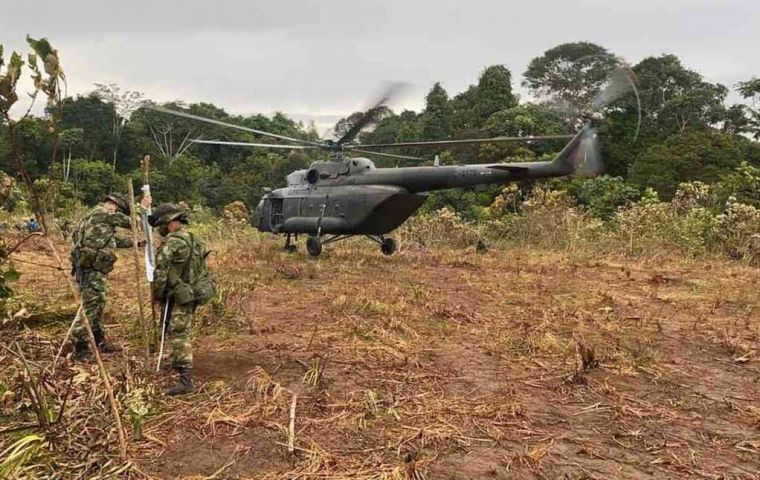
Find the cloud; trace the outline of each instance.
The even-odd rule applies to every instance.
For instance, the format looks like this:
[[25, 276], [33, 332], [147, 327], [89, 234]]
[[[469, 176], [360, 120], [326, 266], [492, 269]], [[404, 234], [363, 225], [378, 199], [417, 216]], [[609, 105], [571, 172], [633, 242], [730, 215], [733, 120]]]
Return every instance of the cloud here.
[[674, 53], [709, 80], [730, 85], [760, 73], [756, 49], [760, 42], [760, 2], [728, 0], [720, 3], [697, 0], [654, 1], [514, 2], [432, 0], [382, 1], [285, 1], [275, 2], [221, 1], [157, 1], [133, 0], [129, 2], [59, 1], [16, 2], [0, 1], [0, 31], [7, 46], [21, 48], [25, 34], [50, 37], [59, 50], [69, 78], [69, 93], [87, 93], [95, 83], [117, 83], [123, 88], [141, 91], [158, 101], [178, 99], [212, 102], [236, 114], [287, 112], [298, 118], [324, 124], [366, 106], [382, 83], [390, 79], [414, 83], [414, 94], [399, 101], [394, 107], [419, 109], [425, 92], [438, 80], [453, 94], [475, 82], [480, 71], [490, 64], [504, 64], [512, 70], [518, 91], [520, 76], [530, 59], [559, 43], [580, 40], [594, 41], [635, 62], [648, 55]]

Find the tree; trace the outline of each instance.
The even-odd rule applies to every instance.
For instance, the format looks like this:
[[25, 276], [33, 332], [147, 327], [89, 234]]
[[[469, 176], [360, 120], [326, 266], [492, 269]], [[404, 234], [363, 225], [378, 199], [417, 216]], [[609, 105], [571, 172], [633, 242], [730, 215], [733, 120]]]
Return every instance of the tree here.
[[76, 159], [72, 162], [70, 179], [79, 198], [87, 205], [93, 205], [101, 201], [105, 195], [115, 191], [121, 191], [124, 184], [124, 178], [113, 171], [112, 166], [105, 162], [82, 159]]
[[737, 89], [744, 99], [749, 100], [749, 105], [743, 107], [747, 113], [747, 122], [745, 126], [747, 131], [752, 133], [756, 139], [760, 139], [760, 78], [754, 78], [748, 81], [741, 82], [737, 85]]
[[[142, 126], [143, 134], [148, 135], [152, 138], [153, 144], [160, 155], [169, 160], [170, 164], [193, 146], [192, 141], [196, 131], [200, 128], [199, 122], [184, 118], [152, 110], [146, 106], [137, 109], [134, 114], [134, 118]], [[161, 105], [163, 107], [178, 111], [190, 111], [180, 102], [173, 102]]]
[[535, 95], [545, 98], [558, 105], [564, 105], [576, 111], [582, 111], [589, 106], [602, 85], [619, 62], [613, 54], [603, 47], [589, 42], [576, 42], [562, 44], [550, 49], [531, 61], [524, 75], [523, 86], [528, 87]]
[[62, 158], [62, 176], [64, 182], [68, 182], [71, 168], [72, 158], [72, 149], [83, 142], [84, 134], [84, 130], [80, 128], [72, 128], [70, 129], [64, 130], [59, 133], [60, 143], [67, 155]]
[[512, 80], [511, 73], [504, 65], [494, 65], [486, 68], [481, 75], [478, 81], [475, 108], [477, 115], [477, 123], [478, 127], [483, 126], [490, 116], [496, 112], [516, 106], [518, 102], [512, 90]]
[[485, 131], [490, 136], [520, 136], [553, 135], [567, 133], [567, 126], [560, 115], [546, 106], [532, 103], [528, 103], [499, 111], [493, 114], [487, 121], [485, 125]]
[[659, 57], [648, 57], [633, 67], [637, 80], [644, 122], [644, 133], [662, 138], [671, 134], [682, 132], [688, 128], [703, 128], [717, 123], [724, 119], [725, 111], [723, 104], [728, 90], [722, 85], [705, 82], [700, 74], [685, 68], [675, 55], [663, 55]]
[[426, 106], [421, 119], [422, 120], [423, 136], [426, 140], [442, 140], [450, 138], [452, 125], [453, 110], [447, 93], [440, 83], [436, 82], [429, 92], [426, 97]]
[[138, 92], [126, 90], [122, 91], [116, 84], [102, 84], [96, 83], [96, 88], [94, 95], [100, 98], [104, 101], [113, 105], [112, 127], [113, 143], [113, 148], [112, 159], [114, 172], [116, 169], [118, 152], [121, 139], [124, 128], [131, 118], [132, 115], [145, 101], [143, 94]]
[[[357, 111], [346, 117], [339, 120], [334, 127], [333, 133], [336, 139], [339, 139], [349, 132], [356, 124], [368, 112]], [[371, 129], [375, 127], [386, 118], [393, 115], [393, 111], [386, 106], [382, 105], [377, 108], [373, 117], [364, 127], [364, 129]]]
[[654, 144], [639, 155], [632, 167], [630, 180], [641, 188], [652, 187], [665, 199], [672, 198], [679, 183], [698, 180], [708, 184], [714, 182], [734, 169], [745, 159], [757, 156], [757, 148], [748, 139], [711, 130], [690, 129], [670, 137], [663, 142]]
[[477, 135], [488, 119], [495, 112], [517, 106], [517, 99], [512, 91], [511, 78], [511, 72], [502, 65], [494, 65], [488, 67], [482, 72], [477, 85], [472, 85], [465, 91], [455, 96], [451, 102], [453, 113], [453, 128], [466, 135], [473, 134]]
[[114, 105], [104, 102], [98, 95], [90, 94], [89, 95], [65, 98], [62, 103], [61, 130], [79, 129], [83, 130], [82, 141], [72, 147], [72, 154], [74, 158], [82, 158], [91, 160], [98, 159], [104, 160], [110, 157], [113, 146], [113, 138], [111, 128], [112, 122], [116, 114]]

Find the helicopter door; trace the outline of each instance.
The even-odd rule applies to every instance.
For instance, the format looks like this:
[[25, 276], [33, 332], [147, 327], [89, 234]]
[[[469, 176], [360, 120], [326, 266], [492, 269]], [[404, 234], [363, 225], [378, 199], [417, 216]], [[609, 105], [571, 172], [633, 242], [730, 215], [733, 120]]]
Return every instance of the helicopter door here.
[[283, 198], [271, 198], [270, 222], [273, 229], [278, 229], [283, 222]]

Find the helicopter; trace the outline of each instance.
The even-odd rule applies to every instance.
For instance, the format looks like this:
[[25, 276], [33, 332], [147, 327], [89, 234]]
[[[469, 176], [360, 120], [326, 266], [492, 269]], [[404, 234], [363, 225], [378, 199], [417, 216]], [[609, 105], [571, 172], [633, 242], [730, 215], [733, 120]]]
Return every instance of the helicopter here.
[[[600, 91], [589, 110], [579, 115], [582, 127], [573, 135], [527, 136], [372, 144], [355, 143], [355, 139], [361, 131], [375, 120], [391, 96], [386, 94], [361, 116], [339, 140], [312, 141], [285, 136], [161, 107], [150, 107], [157, 111], [290, 142], [289, 144], [241, 142], [195, 139], [194, 143], [203, 144], [299, 150], [322, 150], [330, 153], [330, 161], [313, 161], [307, 169], [297, 170], [286, 176], [286, 187], [275, 189], [266, 188], [252, 218], [253, 224], [259, 231], [286, 235], [284, 250], [291, 252], [297, 249], [291, 238], [307, 234], [306, 249], [311, 256], [319, 256], [325, 245], [356, 236], [363, 236], [378, 244], [383, 255], [392, 255], [398, 248], [398, 242], [388, 234], [398, 227], [419, 209], [432, 191], [466, 187], [481, 188], [487, 185], [570, 175], [583, 163], [598, 168], [597, 128], [602, 117], [599, 111], [622, 96], [631, 87], [635, 88], [630, 76], [618, 77]], [[404, 159], [424, 160], [422, 158], [374, 151], [390, 148], [409, 147], [441, 147], [490, 143], [551, 141], [560, 139], [570, 139], [552, 161], [455, 165], [440, 165], [437, 158], [432, 166], [378, 168], [366, 155]]]

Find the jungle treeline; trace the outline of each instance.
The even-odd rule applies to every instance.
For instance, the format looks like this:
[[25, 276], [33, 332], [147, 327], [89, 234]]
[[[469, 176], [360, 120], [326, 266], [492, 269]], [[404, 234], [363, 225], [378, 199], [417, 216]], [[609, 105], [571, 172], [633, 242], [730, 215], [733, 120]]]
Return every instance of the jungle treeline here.
[[[174, 117], [148, 109], [151, 100], [115, 85], [94, 85], [92, 92], [62, 99], [58, 127], [52, 132], [45, 115], [30, 115], [16, 126], [24, 164], [32, 177], [54, 191], [51, 208], [61, 208], [74, 202], [89, 206], [109, 191], [123, 191], [126, 177], [140, 178], [140, 159], [148, 153], [152, 158], [151, 183], [159, 201], [180, 201], [216, 209], [238, 200], [254, 208], [265, 188], [282, 186], [288, 173], [325, 157], [325, 153], [193, 144], [195, 138], [235, 141], [263, 141], [254, 134]], [[760, 167], [760, 78], [749, 78], [732, 86], [711, 83], [672, 54], [644, 58], [631, 65], [640, 99], [628, 94], [608, 107], [598, 132], [607, 176], [595, 179], [567, 179], [559, 181], [582, 203], [593, 207], [601, 203], [597, 213], [640, 199], [649, 189], [666, 201], [673, 197], [681, 183], [694, 181], [725, 185], [746, 174], [747, 168]], [[560, 44], [533, 59], [522, 73], [524, 91], [531, 92], [528, 99], [517, 95], [511, 65], [492, 65], [472, 74], [476, 82], [460, 93], [447, 92], [439, 82], [430, 86], [422, 112], [384, 110], [361, 136], [359, 141], [376, 143], [509, 136], [564, 134], [577, 131], [579, 119], [619, 61], [614, 52], [590, 42]], [[534, 160], [550, 156], [564, 146], [562, 141], [544, 143], [486, 145], [444, 149], [399, 149], [391, 152], [424, 157], [422, 161], [373, 158], [378, 166], [405, 166], [430, 163], [436, 154], [444, 164]], [[315, 127], [289, 119], [285, 114], [239, 116], [210, 103], [187, 104], [178, 100], [164, 106], [265, 131], [312, 140], [321, 138]], [[448, 206], [467, 218], [477, 217], [502, 191], [496, 187], [482, 191], [453, 191], [434, 194], [426, 209]], [[0, 170], [14, 172], [6, 132], [8, 123], [0, 123]], [[348, 130], [362, 113], [357, 112], [339, 121], [332, 132], [335, 137]], [[742, 201], [757, 205], [760, 193], [744, 188]], [[731, 90], [741, 103], [727, 103]], [[533, 184], [518, 186], [527, 195]]]

